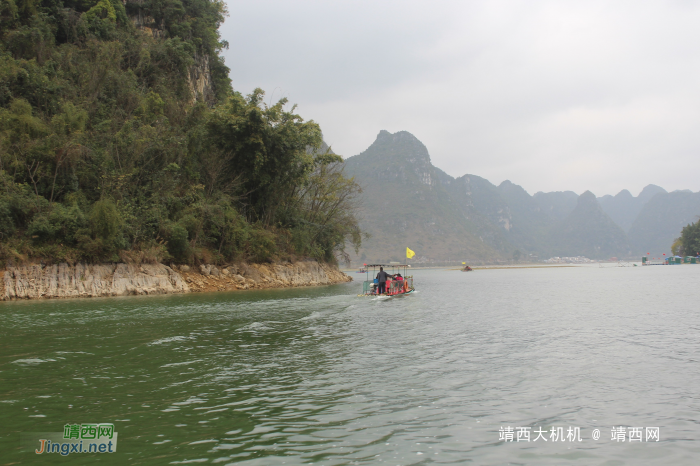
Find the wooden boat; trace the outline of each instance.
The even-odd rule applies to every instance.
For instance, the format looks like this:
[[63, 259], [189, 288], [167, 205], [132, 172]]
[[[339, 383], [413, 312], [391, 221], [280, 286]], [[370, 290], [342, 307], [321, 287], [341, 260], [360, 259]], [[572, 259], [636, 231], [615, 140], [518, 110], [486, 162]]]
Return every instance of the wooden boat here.
[[[415, 291], [413, 280], [413, 276], [406, 276], [407, 270], [411, 265], [403, 264], [371, 264], [366, 266], [366, 279], [363, 283], [363, 291], [361, 296], [384, 296], [389, 297], [409, 294]], [[380, 266], [393, 278], [386, 281], [386, 293], [382, 294], [377, 293], [378, 283], [375, 277], [379, 271]], [[402, 268], [403, 270], [403, 275], [400, 274]]]
[[470, 267], [471, 266], [466, 265], [463, 269], [460, 270], [463, 272], [469, 272], [474, 270]]

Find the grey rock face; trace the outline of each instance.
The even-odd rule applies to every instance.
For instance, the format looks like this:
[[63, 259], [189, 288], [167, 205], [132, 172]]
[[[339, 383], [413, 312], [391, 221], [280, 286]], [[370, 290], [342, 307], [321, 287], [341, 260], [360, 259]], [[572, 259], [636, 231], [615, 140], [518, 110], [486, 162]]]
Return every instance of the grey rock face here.
[[161, 264], [146, 264], [139, 266], [124, 264], [107, 264], [97, 265], [77, 264], [73, 266], [64, 263], [50, 266], [34, 265], [8, 268], [3, 275], [4, 290], [0, 298], [7, 300], [12, 299], [64, 298], [79, 297], [122, 296], [131, 295], [185, 293], [190, 291], [188, 286], [179, 274], [169, 267]]
[[198, 271], [187, 266], [177, 266], [181, 273], [176, 272], [173, 268], [160, 264], [145, 264], [138, 266], [126, 264], [105, 264], [97, 265], [77, 264], [73, 266], [66, 264], [48, 266], [32, 265], [8, 268], [5, 272], [0, 270], [0, 300], [92, 297], [180, 293], [225, 290], [240, 290], [323, 285], [347, 282], [353, 279], [340, 271], [337, 267], [312, 261], [301, 261], [294, 263], [259, 264], [233, 264], [221, 269], [213, 265], [201, 265]]

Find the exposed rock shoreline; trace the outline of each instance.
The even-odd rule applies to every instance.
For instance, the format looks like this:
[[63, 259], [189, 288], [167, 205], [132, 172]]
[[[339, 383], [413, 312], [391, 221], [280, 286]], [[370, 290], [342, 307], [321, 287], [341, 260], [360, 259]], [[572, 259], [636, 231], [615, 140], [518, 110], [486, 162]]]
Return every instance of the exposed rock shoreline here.
[[327, 285], [352, 281], [351, 277], [340, 271], [337, 267], [312, 261], [301, 261], [293, 263], [251, 264], [240, 263], [221, 268], [213, 265], [203, 265], [196, 267], [149, 264], [136, 265], [126, 264], [63, 264], [47, 266], [33, 265], [10, 267], [0, 273], [0, 300], [68, 298], [163, 294], [233, 290], [242, 290]]

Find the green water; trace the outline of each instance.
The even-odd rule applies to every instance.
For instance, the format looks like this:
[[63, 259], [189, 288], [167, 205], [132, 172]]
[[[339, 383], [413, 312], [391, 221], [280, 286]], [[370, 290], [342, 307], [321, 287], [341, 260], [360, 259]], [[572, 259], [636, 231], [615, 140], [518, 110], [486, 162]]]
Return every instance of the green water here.
[[[466, 273], [447, 271], [416, 271], [417, 294], [386, 300], [356, 297], [362, 283], [303, 289], [168, 296], [0, 303], [0, 464], [179, 464], [193, 462], [231, 464], [556, 464], [697, 464], [700, 408], [699, 305], [692, 291], [700, 278], [700, 266], [663, 267], [488, 270]], [[22, 432], [62, 432], [65, 423], [114, 423], [119, 439], [116, 454], [37, 455], [19, 444]], [[581, 427], [583, 442], [501, 442], [498, 433], [502, 426]], [[660, 442], [611, 442], [612, 426], [660, 426]], [[601, 429], [601, 440], [591, 440], [592, 428]]]

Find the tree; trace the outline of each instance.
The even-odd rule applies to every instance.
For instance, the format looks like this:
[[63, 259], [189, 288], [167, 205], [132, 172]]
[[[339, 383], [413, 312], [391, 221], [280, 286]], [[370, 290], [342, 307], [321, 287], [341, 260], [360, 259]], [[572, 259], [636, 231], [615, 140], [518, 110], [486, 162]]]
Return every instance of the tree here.
[[688, 225], [682, 229], [680, 239], [681, 246], [679, 251], [683, 255], [688, 255], [695, 256], [700, 255], [700, 219], [696, 222]]
[[673, 243], [671, 247], [671, 251], [674, 256], [678, 255], [681, 253], [681, 249], [682, 245], [681, 239], [679, 236]]
[[296, 187], [302, 184], [314, 168], [314, 157], [307, 151], [308, 147], [316, 149], [321, 146], [322, 138], [319, 126], [313, 121], [306, 122], [298, 115], [294, 114], [295, 106], [289, 111], [285, 111], [286, 97], [269, 108], [263, 101], [264, 91], [257, 89], [245, 98], [239, 93], [234, 94], [222, 105], [213, 111], [208, 123], [210, 139], [213, 145], [230, 158], [230, 162], [224, 169], [224, 178], [233, 179], [240, 176], [242, 194], [246, 200], [246, 216], [250, 222], [261, 221], [267, 225], [273, 225], [278, 207], [292, 196]]
[[355, 214], [357, 207], [357, 199], [362, 190], [353, 178], [346, 178], [343, 173], [344, 165], [341, 157], [328, 151], [314, 156], [314, 170], [303, 185], [298, 187], [293, 194], [293, 201], [287, 206], [289, 218], [288, 222], [294, 224], [293, 234], [295, 242], [295, 249], [323, 261], [334, 262], [338, 256], [345, 262], [349, 264], [349, 256], [345, 250], [346, 244], [351, 244], [356, 253], [361, 245], [362, 235]]

